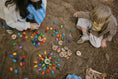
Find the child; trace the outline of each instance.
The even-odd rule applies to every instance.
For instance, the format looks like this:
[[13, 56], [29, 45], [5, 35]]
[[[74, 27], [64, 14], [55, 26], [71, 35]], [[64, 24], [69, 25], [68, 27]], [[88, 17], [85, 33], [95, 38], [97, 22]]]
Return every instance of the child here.
[[74, 13], [74, 17], [78, 17], [77, 29], [78, 27], [81, 31], [82, 30], [83, 35], [82, 36], [77, 42], [77, 44], [81, 44], [84, 43], [84, 42], [89, 40], [92, 45], [97, 48], [102, 47], [107, 47], [106, 41], [111, 41], [113, 37], [116, 33], [117, 29], [117, 23], [116, 19], [113, 15], [110, 8], [108, 6], [101, 4], [101, 5], [96, 7], [92, 12], [83, 12], [81, 11]]
[[[40, 25], [45, 17], [46, 16], [46, 0], [43, 0], [43, 3], [42, 0], [38, 0], [38, 1], [32, 0], [30, 1], [30, 4], [29, 4], [27, 9], [29, 11], [29, 15], [27, 16], [27, 20], [32, 22], [32, 21], [35, 22]], [[35, 2], [34, 1], [35, 1]]]
[[[47, 9], [46, 8], [46, 2], [47, 4], [46, 0], [1, 0], [2, 5], [1, 3], [2, 8], [1, 6], [0, 9], [0, 18], [4, 19], [6, 21], [7, 25], [9, 25], [11, 27], [16, 29], [20, 31], [26, 30], [30, 28], [33, 29], [31, 30], [37, 29], [41, 26], [40, 25], [36, 23], [31, 23], [26, 21], [26, 17], [27, 19], [31, 13], [27, 11], [29, 11], [28, 6], [29, 4], [30, 6], [31, 2], [42, 2], [43, 8]], [[40, 10], [42, 7], [40, 3], [38, 7]], [[41, 19], [42, 21], [44, 20], [42, 19]], [[33, 12], [32, 14], [34, 14]]]

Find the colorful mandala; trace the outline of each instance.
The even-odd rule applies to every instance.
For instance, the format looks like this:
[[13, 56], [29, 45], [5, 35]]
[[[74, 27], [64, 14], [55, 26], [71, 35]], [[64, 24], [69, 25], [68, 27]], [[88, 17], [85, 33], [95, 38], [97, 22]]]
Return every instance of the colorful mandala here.
[[38, 68], [38, 71], [42, 71], [42, 75], [45, 75], [43, 74], [51, 72], [53, 76], [54, 74], [55, 69], [56, 70], [60, 70], [59, 66], [60, 67], [61, 66], [58, 62], [61, 60], [56, 58], [58, 57], [55, 55], [53, 57], [53, 52], [49, 54], [46, 53], [46, 51], [44, 51], [44, 55], [39, 54], [38, 56], [39, 58], [38, 57], [37, 61], [32, 62], [35, 64], [34, 67], [34, 68]]

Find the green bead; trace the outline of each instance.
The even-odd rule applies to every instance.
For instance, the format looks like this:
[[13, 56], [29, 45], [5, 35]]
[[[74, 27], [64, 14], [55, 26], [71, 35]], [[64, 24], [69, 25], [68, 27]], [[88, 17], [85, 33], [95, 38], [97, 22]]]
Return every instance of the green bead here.
[[40, 36], [40, 34], [37, 34], [37, 36]]
[[14, 46], [17, 44], [15, 43], [11, 44]]
[[49, 62], [52, 63], [52, 61]]
[[73, 30], [70, 30], [70, 32], [73, 32]]
[[54, 63], [57, 64], [59, 63], [55, 61]]
[[22, 35], [19, 36], [22, 37]]
[[63, 25], [61, 25], [61, 28], [63, 28]]
[[40, 37], [41, 36], [44, 34], [40, 33]]
[[55, 30], [51, 30], [54, 32], [55, 32]]
[[47, 63], [46, 65], [47, 69], [49, 66]]
[[48, 64], [51, 66], [52, 66], [52, 64]]
[[56, 56], [53, 56], [53, 58], [56, 58]]
[[41, 66], [44, 67], [46, 65], [44, 64]]
[[43, 61], [39, 62], [42, 64], [45, 62]]
[[54, 36], [56, 35], [52, 34], [50, 35]]
[[45, 59], [47, 59], [47, 56], [45, 56]]
[[45, 37], [45, 35], [41, 35], [44, 37]]
[[61, 37], [61, 40], [63, 40], [63, 37]]

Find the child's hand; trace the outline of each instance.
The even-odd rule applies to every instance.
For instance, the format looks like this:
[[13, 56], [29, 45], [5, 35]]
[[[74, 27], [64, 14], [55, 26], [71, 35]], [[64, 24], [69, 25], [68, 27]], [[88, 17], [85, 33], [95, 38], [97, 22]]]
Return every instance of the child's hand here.
[[74, 15], [74, 17], [78, 17], [77, 13], [78, 12], [74, 13], [73, 17]]
[[33, 30], [37, 29], [41, 26], [35, 23], [30, 23], [30, 28]]
[[102, 48], [107, 47], [106, 40], [104, 38], [101, 42], [101, 46]]

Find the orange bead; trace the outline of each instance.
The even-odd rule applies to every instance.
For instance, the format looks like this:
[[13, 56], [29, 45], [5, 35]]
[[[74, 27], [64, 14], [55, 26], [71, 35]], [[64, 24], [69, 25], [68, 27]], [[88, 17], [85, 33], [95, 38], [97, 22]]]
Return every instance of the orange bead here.
[[51, 70], [51, 67], [49, 67], [49, 70]]
[[46, 40], [45, 36], [43, 39], [44, 40]]
[[23, 32], [23, 34], [26, 34], [26, 32]]
[[28, 37], [29, 36], [25, 36], [26, 40]]
[[23, 66], [22, 62], [20, 62], [20, 66]]
[[49, 57], [49, 61], [51, 58], [52, 57]]
[[42, 61], [44, 61], [44, 58], [41, 58]]
[[32, 38], [33, 38], [33, 36], [29, 37]]
[[46, 30], [49, 30], [49, 27], [46, 27]]
[[33, 63], [37, 64], [39, 62], [35, 61]]
[[66, 59], [69, 59], [71, 57], [66, 57]]
[[59, 37], [59, 40], [61, 40], [61, 37]]
[[43, 70], [42, 75], [44, 75], [45, 71], [44, 72]]
[[61, 35], [60, 33], [59, 37], [63, 36]]
[[59, 34], [57, 34], [57, 37], [59, 37]]
[[10, 67], [10, 71], [13, 71], [13, 69], [14, 68]]
[[53, 70], [55, 70], [55, 67], [52, 67]]
[[42, 41], [45, 43], [45, 40]]

